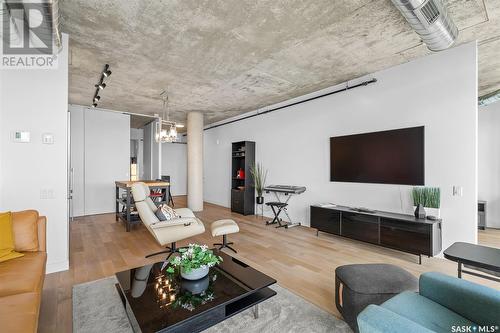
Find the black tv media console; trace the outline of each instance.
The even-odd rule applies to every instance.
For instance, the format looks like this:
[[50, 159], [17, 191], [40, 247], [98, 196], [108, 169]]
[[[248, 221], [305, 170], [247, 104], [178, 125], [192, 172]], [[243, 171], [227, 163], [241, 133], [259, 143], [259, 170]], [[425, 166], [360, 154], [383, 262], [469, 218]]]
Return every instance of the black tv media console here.
[[429, 257], [439, 254], [442, 248], [441, 220], [434, 221], [423, 219], [418, 219], [411, 215], [393, 213], [378, 211], [372, 213], [357, 211], [353, 208], [338, 205], [324, 206], [314, 205], [310, 207], [310, 226], [317, 229], [318, 235], [320, 231], [362, 241], [405, 252], [417, 255], [419, 256], [419, 265], [423, 254]]

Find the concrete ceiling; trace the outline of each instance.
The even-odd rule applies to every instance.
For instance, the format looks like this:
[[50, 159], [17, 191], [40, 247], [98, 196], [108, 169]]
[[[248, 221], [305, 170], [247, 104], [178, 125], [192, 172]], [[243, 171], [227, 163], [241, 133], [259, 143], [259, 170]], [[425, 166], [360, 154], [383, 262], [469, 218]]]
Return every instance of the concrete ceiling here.
[[[98, 107], [115, 110], [149, 114], [161, 113], [160, 92], [165, 89], [169, 92], [171, 118], [183, 122], [188, 111], [201, 111], [205, 113], [206, 124], [318, 90], [417, 58], [430, 53], [389, 0], [150, 0], [62, 0], [60, 4], [62, 15], [62, 31], [70, 34], [70, 104], [90, 105], [95, 90], [94, 86], [105, 63], [109, 63], [113, 72]], [[500, 89], [500, 0], [446, 0], [446, 4], [460, 31], [459, 44], [477, 39], [479, 43], [479, 95]]]

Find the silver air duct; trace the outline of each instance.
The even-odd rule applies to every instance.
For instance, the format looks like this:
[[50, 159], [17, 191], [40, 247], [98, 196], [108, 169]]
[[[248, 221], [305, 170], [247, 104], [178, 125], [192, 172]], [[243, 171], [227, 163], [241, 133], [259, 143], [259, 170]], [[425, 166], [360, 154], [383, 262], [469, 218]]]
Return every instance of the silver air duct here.
[[392, 0], [393, 3], [399, 10], [410, 25], [416, 32], [431, 51], [439, 51], [444, 50], [452, 46], [458, 36], [458, 30], [451, 18], [446, 8], [440, 0]]
[[43, 0], [39, 2], [41, 2], [43, 10], [44, 19], [42, 23], [43, 30], [48, 34], [52, 34], [52, 39], [57, 52], [61, 51], [62, 45], [62, 40], [59, 19], [60, 21], [59, 8], [59, 0]]
[[496, 102], [499, 102], [500, 100], [500, 90], [498, 90], [480, 97], [479, 100], [478, 105], [481, 106], [486, 106]]

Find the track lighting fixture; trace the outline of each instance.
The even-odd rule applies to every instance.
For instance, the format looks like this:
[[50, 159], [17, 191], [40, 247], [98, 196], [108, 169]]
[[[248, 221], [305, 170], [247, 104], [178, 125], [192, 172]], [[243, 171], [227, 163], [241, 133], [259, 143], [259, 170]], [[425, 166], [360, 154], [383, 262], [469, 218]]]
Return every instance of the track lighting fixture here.
[[103, 70], [102, 75], [105, 77], [109, 77], [112, 73], [110, 69], [109, 71], [109, 64], [106, 64]]
[[95, 86], [96, 90], [93, 98], [93, 102], [92, 106], [93, 108], [97, 107], [97, 103], [100, 101], [101, 97], [99, 94], [100, 91], [104, 90], [105, 86], [106, 88], [106, 83], [104, 83], [104, 80], [109, 77], [112, 73], [110, 69], [108, 64], [105, 64], [104, 68], [101, 73], [98, 83]]

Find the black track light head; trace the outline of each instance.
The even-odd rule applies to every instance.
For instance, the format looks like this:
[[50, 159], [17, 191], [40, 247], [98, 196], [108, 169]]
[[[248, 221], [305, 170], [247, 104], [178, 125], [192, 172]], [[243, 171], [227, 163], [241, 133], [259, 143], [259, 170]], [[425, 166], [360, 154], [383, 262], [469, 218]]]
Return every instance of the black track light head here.
[[103, 73], [104, 77], [109, 77], [112, 73], [113, 72], [109, 70], [105, 70]]
[[93, 103], [92, 106], [92, 108], [96, 108], [97, 107], [97, 103]]
[[96, 85], [95, 86], [95, 87], [101, 89], [99, 90], [103, 90], [106, 86], [106, 85], [105, 83], [101, 83]]
[[101, 97], [98, 95], [96, 95], [93, 100], [96, 104], [100, 99]]

